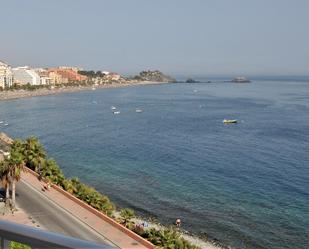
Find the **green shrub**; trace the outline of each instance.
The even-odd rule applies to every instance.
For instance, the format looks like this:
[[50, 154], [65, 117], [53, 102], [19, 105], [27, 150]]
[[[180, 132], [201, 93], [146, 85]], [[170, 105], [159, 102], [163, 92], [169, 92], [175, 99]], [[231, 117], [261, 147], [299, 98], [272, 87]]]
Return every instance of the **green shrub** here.
[[[56, 161], [52, 159], [48, 159], [45, 151], [43, 147], [39, 142], [37, 138], [31, 137], [25, 141], [19, 140], [15, 140], [12, 147], [16, 148], [23, 153], [26, 166], [36, 171], [41, 173], [42, 177], [46, 177], [54, 183], [60, 186], [67, 191], [96, 209], [103, 212], [109, 216], [112, 216], [115, 206], [109, 199], [108, 197], [103, 195], [93, 188], [81, 182], [78, 178], [66, 179]], [[120, 222], [130, 229], [154, 244], [156, 248], [175, 249], [199, 249], [181, 237], [179, 232], [172, 228], [158, 230], [154, 228], [146, 229], [135, 226], [133, 222], [129, 222], [135, 215], [133, 210], [127, 208], [121, 210], [120, 215], [121, 217]], [[14, 249], [29, 249], [29, 246], [14, 242], [10, 245]]]
[[31, 247], [27, 245], [12, 241], [10, 245], [11, 249], [31, 249]]
[[141, 235], [143, 237], [152, 243], [157, 247], [155, 248], [176, 249], [196, 249], [200, 248], [194, 245], [193, 245], [189, 242], [181, 237], [179, 232], [178, 232], [174, 229], [171, 228], [167, 229], [162, 229], [158, 230], [154, 228], [152, 228], [143, 232]]

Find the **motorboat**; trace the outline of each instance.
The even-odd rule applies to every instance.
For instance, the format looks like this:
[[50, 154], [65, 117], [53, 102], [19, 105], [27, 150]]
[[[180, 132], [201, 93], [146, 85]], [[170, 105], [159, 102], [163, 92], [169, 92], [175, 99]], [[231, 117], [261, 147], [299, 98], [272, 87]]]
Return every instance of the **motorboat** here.
[[120, 114], [120, 111], [113, 111], [113, 114]]
[[136, 113], [142, 113], [144, 111], [141, 109], [136, 109], [136, 111], [135, 109]]
[[223, 122], [225, 124], [234, 124], [238, 122], [236, 119], [224, 119]]
[[116, 110], [117, 108], [115, 106], [111, 106], [111, 110]]

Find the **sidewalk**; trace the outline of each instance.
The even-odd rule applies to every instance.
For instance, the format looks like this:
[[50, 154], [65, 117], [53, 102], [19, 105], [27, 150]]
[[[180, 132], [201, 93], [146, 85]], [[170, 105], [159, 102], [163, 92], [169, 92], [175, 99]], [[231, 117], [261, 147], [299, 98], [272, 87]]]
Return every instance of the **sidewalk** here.
[[[119, 247], [128, 249], [129, 248], [136, 249], [155, 248], [152, 244], [135, 234], [134, 234], [129, 230], [110, 220], [110, 218], [99, 212], [95, 210], [91, 207], [84, 203], [82, 203], [73, 196], [59, 188], [60, 187], [54, 186], [48, 191], [42, 191], [43, 182], [39, 181], [33, 172], [29, 171], [28, 173], [27, 171], [22, 173], [22, 181], [29, 184], [35, 189], [41, 192], [51, 200], [55, 203], [92, 228], [108, 240]], [[22, 218], [21, 221], [25, 221]]]
[[[19, 207], [17, 207], [17, 211], [16, 211], [13, 213], [10, 211], [4, 214], [4, 216], [1, 212], [0, 219], [0, 220], [4, 220], [17, 223], [34, 227], [46, 230], [46, 228], [41, 225], [24, 211], [24, 210]], [[3, 208], [2, 206], [1, 208]]]

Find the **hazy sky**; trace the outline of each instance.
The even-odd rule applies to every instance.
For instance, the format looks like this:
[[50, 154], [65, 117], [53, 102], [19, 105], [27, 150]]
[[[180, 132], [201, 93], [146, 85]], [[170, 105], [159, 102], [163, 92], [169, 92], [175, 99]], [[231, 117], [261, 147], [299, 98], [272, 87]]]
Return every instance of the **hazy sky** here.
[[1, 2], [0, 27], [0, 58], [14, 66], [25, 65], [47, 67], [59, 65], [75, 65], [88, 69], [117, 71], [126, 74], [132, 74], [145, 69], [158, 69], [173, 75], [214, 75], [218, 74], [245, 75], [273, 74], [288, 75], [309, 75], [309, 0], [83, 0], [55, 0], [51, 1], [33, 0], [10, 0]]

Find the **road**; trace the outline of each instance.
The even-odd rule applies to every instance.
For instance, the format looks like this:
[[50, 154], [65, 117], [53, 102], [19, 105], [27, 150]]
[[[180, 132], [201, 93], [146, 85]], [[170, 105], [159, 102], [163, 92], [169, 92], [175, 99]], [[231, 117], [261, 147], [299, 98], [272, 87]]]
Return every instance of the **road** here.
[[27, 183], [22, 180], [17, 183], [16, 190], [16, 200], [17, 206], [21, 208], [35, 221], [43, 227], [50, 231], [81, 239], [99, 243], [100, 244], [106, 244], [114, 246], [105, 238], [90, 227], [77, 218], [72, 215], [52, 201], [40, 192]]

